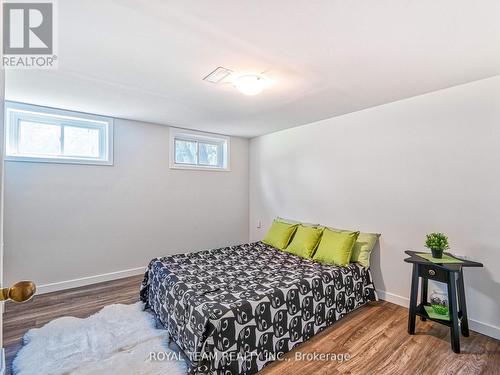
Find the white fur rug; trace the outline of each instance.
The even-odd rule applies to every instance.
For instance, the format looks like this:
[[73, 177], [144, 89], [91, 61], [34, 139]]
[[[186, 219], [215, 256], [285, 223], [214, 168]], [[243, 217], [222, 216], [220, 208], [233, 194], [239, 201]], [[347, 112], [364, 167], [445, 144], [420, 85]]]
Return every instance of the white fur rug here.
[[167, 347], [167, 335], [165, 330], [155, 328], [154, 318], [147, 312], [142, 311], [142, 303], [130, 305], [115, 304], [107, 306], [91, 317], [84, 319], [65, 317], [53, 320], [41, 328], [29, 330], [24, 337], [24, 345], [18, 353], [13, 363], [14, 375], [97, 375], [122, 374], [139, 375], [185, 375], [187, 370], [186, 364], [175, 355], [173, 360], [156, 361], [151, 359], [151, 352], [174, 353]]

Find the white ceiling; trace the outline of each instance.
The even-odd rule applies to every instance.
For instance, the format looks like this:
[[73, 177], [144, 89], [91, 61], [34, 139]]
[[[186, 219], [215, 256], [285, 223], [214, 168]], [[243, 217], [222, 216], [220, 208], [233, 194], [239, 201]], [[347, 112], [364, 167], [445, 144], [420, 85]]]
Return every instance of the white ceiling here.
[[[7, 70], [6, 97], [12, 100], [239, 136], [256, 136], [471, 81], [500, 74], [500, 0], [439, 0], [292, 0], [213, 0], [209, 1], [189, 0], [102, 0], [98, 1], [58, 0], [58, 70]], [[215, 85], [201, 80], [218, 65], [242, 72], [265, 72], [276, 83], [257, 97], [244, 96], [229, 85]]]

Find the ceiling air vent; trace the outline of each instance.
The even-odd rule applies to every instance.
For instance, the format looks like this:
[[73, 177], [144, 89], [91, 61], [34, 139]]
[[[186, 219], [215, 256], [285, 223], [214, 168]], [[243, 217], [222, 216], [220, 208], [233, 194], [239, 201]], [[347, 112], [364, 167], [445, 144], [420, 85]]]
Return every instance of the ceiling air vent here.
[[229, 69], [224, 68], [222, 67], [218, 67], [205, 77], [204, 76], [203, 80], [213, 83], [218, 83], [220, 82], [230, 75], [233, 72]]

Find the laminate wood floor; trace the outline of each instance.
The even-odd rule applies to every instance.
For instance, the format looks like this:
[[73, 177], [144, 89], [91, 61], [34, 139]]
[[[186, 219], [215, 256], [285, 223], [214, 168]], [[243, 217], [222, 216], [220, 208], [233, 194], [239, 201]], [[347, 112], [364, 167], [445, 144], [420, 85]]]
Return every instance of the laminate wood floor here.
[[[488, 337], [474, 332], [467, 338], [461, 337], [462, 354], [456, 354], [451, 351], [448, 328], [435, 323], [417, 320], [417, 334], [412, 336], [406, 333], [408, 309], [386, 302], [375, 302], [363, 307], [352, 313], [285, 356], [283, 361], [275, 362], [259, 373], [265, 375], [291, 374], [310, 375], [361, 374], [490, 374], [500, 375], [500, 341]], [[118, 280], [36, 296], [26, 304], [7, 303], [4, 316], [4, 344], [9, 375], [12, 361], [21, 344], [21, 338], [29, 329], [42, 326], [51, 320], [63, 316], [74, 316], [84, 318], [100, 310], [103, 306], [114, 303], [133, 303], [137, 301], [142, 275]], [[307, 355], [307, 353], [349, 355], [349, 360], [322, 360], [296, 359], [301, 355]]]

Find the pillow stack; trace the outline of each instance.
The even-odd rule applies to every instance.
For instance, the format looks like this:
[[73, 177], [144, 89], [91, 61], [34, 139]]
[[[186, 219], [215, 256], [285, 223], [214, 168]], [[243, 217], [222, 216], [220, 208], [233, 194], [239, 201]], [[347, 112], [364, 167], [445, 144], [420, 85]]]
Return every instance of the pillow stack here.
[[380, 235], [373, 233], [364, 233], [357, 231], [351, 231], [325, 227], [315, 224], [311, 224], [301, 223], [296, 221], [277, 218], [273, 222], [271, 227], [265, 237], [263, 242], [279, 249], [304, 258], [313, 260], [322, 263], [342, 266], [346, 266], [351, 262], [356, 262], [363, 266], [368, 268], [370, 265], [370, 255]]

